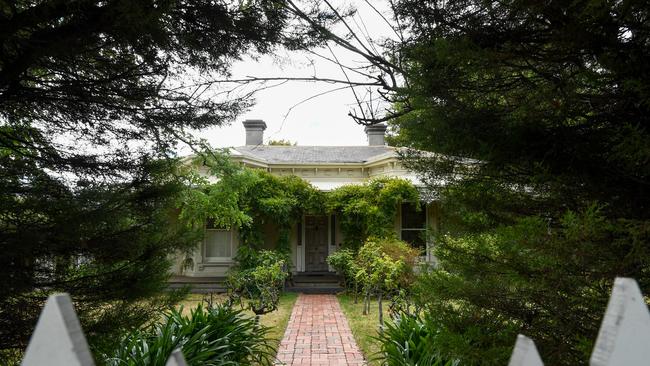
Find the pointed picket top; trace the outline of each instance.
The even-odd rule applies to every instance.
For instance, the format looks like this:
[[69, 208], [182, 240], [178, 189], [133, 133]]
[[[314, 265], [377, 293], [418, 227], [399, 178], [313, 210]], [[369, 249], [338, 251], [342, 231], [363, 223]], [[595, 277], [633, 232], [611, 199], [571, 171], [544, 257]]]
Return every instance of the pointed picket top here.
[[67, 293], [50, 295], [41, 313], [35, 329], [32, 335], [21, 365], [26, 366], [59, 365], [82, 366], [93, 366], [94, 362], [84, 335], [72, 304], [71, 298]]
[[543, 366], [543, 363], [535, 345], [534, 341], [527, 337], [523, 335], [519, 334], [512, 354], [509, 362], [508, 366]]
[[614, 286], [590, 361], [590, 366], [636, 365], [647, 364], [650, 358], [650, 314], [637, 282], [633, 279], [629, 278], [616, 278]]
[[179, 349], [175, 349], [171, 354], [169, 358], [166, 363], [166, 366], [187, 366], [187, 364], [185, 360], [181, 350]]

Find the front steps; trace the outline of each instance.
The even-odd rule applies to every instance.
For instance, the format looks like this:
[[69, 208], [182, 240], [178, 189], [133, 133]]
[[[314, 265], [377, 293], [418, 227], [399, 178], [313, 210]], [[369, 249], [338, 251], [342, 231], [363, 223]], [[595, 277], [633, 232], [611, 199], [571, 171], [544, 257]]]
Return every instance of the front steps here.
[[190, 293], [204, 294], [211, 293], [225, 293], [226, 290], [224, 282], [226, 277], [200, 277], [178, 276], [172, 276], [169, 281], [169, 289], [178, 289], [186, 287], [190, 287]]
[[[300, 273], [292, 276], [285, 286], [285, 291], [291, 292], [311, 294], [335, 294], [344, 290], [340, 285], [340, 277], [331, 272], [325, 272], [321, 273]], [[169, 289], [178, 289], [186, 287], [190, 287], [190, 293], [204, 294], [211, 293], [226, 293], [226, 288], [224, 282], [226, 277], [201, 277], [173, 276], [169, 282]]]
[[286, 291], [293, 292], [311, 294], [335, 294], [344, 290], [340, 285], [340, 277], [333, 273], [327, 272], [323, 273], [302, 273], [294, 275], [290, 282], [288, 280], [286, 287]]

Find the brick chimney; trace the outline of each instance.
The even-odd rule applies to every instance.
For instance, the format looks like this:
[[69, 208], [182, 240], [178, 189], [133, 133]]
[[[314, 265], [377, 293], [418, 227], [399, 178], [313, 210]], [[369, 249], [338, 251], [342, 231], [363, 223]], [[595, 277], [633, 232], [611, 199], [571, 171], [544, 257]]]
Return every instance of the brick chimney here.
[[246, 145], [262, 145], [263, 143], [264, 130], [267, 128], [266, 123], [262, 120], [249, 120], [244, 120], [243, 124], [245, 128], [246, 132]]
[[385, 132], [388, 126], [384, 124], [377, 124], [375, 125], [370, 125], [365, 127], [365, 131], [367, 135], [368, 139], [369, 146], [385, 146]]

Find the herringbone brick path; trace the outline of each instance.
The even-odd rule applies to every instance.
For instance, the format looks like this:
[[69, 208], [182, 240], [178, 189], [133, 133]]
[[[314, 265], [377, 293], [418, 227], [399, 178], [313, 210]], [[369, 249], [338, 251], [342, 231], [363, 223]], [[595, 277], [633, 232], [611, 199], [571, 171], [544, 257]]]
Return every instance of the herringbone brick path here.
[[286, 331], [279, 347], [277, 359], [277, 364], [306, 366], [335, 365], [366, 365], [363, 356], [355, 342], [345, 317], [342, 312], [337, 299], [332, 295], [314, 295], [300, 294], [298, 299], [294, 306]]

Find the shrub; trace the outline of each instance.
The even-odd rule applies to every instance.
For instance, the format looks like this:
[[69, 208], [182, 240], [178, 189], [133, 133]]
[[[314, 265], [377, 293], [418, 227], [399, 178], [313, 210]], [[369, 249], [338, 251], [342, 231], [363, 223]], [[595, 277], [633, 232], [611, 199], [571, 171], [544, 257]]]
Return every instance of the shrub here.
[[396, 294], [401, 289], [408, 288], [414, 281], [413, 269], [419, 252], [407, 243], [395, 238], [369, 238], [359, 251], [355, 262], [359, 266], [354, 279], [363, 286], [366, 297], [366, 305], [364, 313], [369, 305], [369, 298], [372, 293], [377, 294], [379, 310], [379, 323], [383, 326], [382, 299], [384, 295]]
[[459, 361], [451, 360], [447, 360], [438, 353], [437, 337], [439, 333], [438, 328], [433, 322], [427, 319], [423, 319], [419, 316], [405, 314], [401, 314], [391, 321], [387, 322], [384, 331], [380, 333], [377, 338], [381, 345], [381, 350], [376, 359], [385, 365], [398, 366], [432, 365], [439, 366], [448, 366], [457, 365]]
[[275, 349], [267, 339], [269, 328], [262, 326], [253, 318], [244, 316], [241, 310], [237, 310], [225, 305], [204, 308], [200, 305], [192, 311], [189, 316], [182, 315], [182, 309], [168, 312], [163, 321], [145, 330], [135, 331], [123, 339], [120, 346], [114, 355], [106, 358], [106, 364], [113, 366], [135, 365], [164, 366], [173, 349], [181, 348], [188, 365], [246, 365], [253, 364], [271, 365]]
[[231, 271], [226, 281], [231, 301], [244, 305], [258, 315], [267, 313], [276, 310], [279, 302], [279, 298], [285, 282], [289, 275], [288, 270], [288, 256], [281, 252], [265, 250], [258, 251], [243, 246], [238, 254], [238, 266]]
[[347, 248], [338, 250], [327, 257], [327, 261], [330, 266], [336, 270], [339, 275], [343, 276], [344, 282], [344, 286], [349, 289], [354, 286], [356, 273], [358, 269], [355, 262], [355, 254], [353, 250]]

